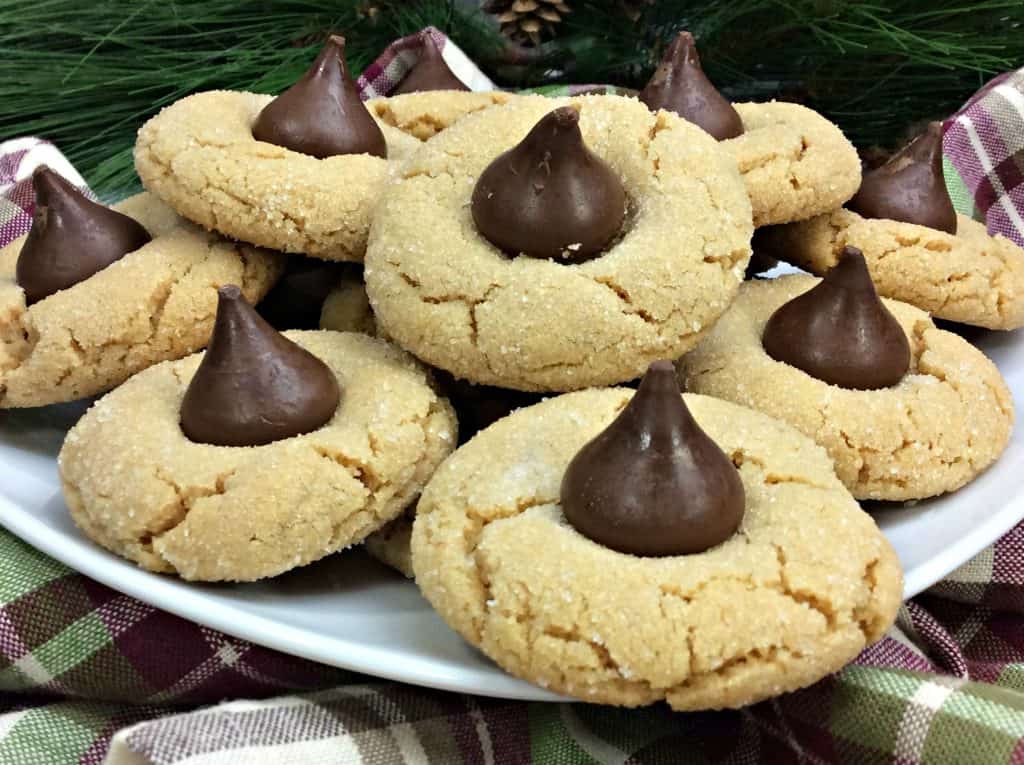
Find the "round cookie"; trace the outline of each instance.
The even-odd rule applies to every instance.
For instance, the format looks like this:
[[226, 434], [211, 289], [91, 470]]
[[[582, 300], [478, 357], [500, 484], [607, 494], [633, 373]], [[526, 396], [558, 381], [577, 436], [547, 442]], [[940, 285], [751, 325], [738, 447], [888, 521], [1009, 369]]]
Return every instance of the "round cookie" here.
[[910, 372], [895, 386], [874, 390], [850, 390], [827, 384], [792, 366], [772, 359], [765, 351], [761, 340], [767, 320], [780, 306], [819, 283], [814, 277], [791, 276], [745, 283], [733, 305], [699, 347], [678, 362], [685, 389], [746, 405], [788, 422], [826, 448], [835, 463], [836, 472], [855, 498], [898, 501], [934, 496], [963, 486], [996, 460], [1007, 445], [1014, 419], [1012, 398], [996, 367], [978, 350], [957, 335], [936, 328], [927, 314], [905, 303], [888, 300], [884, 304], [902, 326], [911, 345]]
[[[679, 356], [695, 345], [733, 298], [750, 255], [750, 204], [733, 162], [704, 131], [666, 112], [652, 114], [636, 100], [613, 96], [587, 96], [565, 99], [523, 96], [508, 104], [471, 114], [424, 145], [389, 187], [378, 209], [368, 246], [365, 275], [369, 297], [382, 331], [423, 360], [473, 382], [523, 390], [566, 390], [633, 379], [654, 359]], [[599, 257], [578, 265], [527, 257], [508, 258], [477, 231], [469, 206], [476, 179], [496, 156], [518, 142], [546, 115], [567, 104], [580, 109], [579, 126], [587, 146], [620, 176], [630, 204], [624, 234]]]
[[850, 245], [862, 250], [879, 294], [909, 303], [944, 319], [994, 329], [1013, 329], [1024, 326], [1024, 251], [1002, 235], [989, 236], [984, 224], [962, 215], [957, 215], [957, 234], [951, 234], [924, 226], [887, 219], [870, 219], [848, 209], [839, 209], [808, 221], [758, 231], [758, 240], [772, 255], [821, 275], [832, 267], [845, 246]]
[[813, 110], [797, 104], [772, 101], [765, 103], [733, 103], [742, 120], [744, 131], [740, 136], [720, 142], [722, 147], [732, 155], [737, 163], [752, 204], [754, 225], [758, 227], [807, 219], [835, 209], [854, 196], [861, 182], [861, 165], [856, 150], [837, 126]]
[[426, 141], [467, 115], [495, 105], [504, 105], [517, 98], [514, 94], [498, 91], [477, 92], [467, 91], [444, 90], [417, 92], [371, 99], [366, 102], [366, 107], [378, 122], [401, 131], [421, 141]]
[[396, 129], [381, 123], [388, 149], [388, 161], [368, 154], [350, 154], [319, 159], [254, 139], [251, 129], [257, 117], [274, 96], [232, 91], [212, 91], [191, 95], [163, 109], [140, 129], [135, 149], [135, 167], [145, 186], [185, 217], [234, 238], [291, 253], [301, 253], [328, 260], [362, 261], [373, 208], [387, 179], [389, 169], [420, 145], [418, 141]]
[[0, 408], [38, 406], [77, 399], [104, 392], [152, 364], [192, 353], [207, 344], [214, 321], [218, 286], [229, 283], [239, 284], [248, 300], [256, 302], [266, 294], [283, 271], [282, 256], [245, 244], [229, 242], [189, 224], [151, 194], [142, 193], [113, 206], [145, 227], [153, 240], [81, 282], [26, 307], [25, 291], [15, 281], [16, 266], [25, 236], [0, 249]]
[[434, 391], [424, 368], [397, 348], [361, 334], [295, 330], [284, 335], [327, 363], [343, 389], [341, 401], [333, 418], [317, 431], [255, 447], [223, 447], [189, 441], [179, 425], [179, 408], [202, 354], [151, 367], [97, 402], [68, 434], [58, 460], [64, 495], [76, 524], [95, 542], [151, 571], [176, 573], [185, 579], [247, 581], [279, 574], [356, 543], [400, 514], [455, 444], [455, 424], [450, 405]]
[[377, 335], [375, 318], [366, 293], [365, 285], [362, 279], [346, 273], [330, 292], [322, 305], [320, 317], [320, 328], [326, 330], [360, 332], [371, 335]]
[[634, 706], [665, 700], [676, 710], [738, 707], [807, 685], [840, 668], [868, 644], [878, 640], [893, 621], [901, 598], [901, 574], [893, 549], [836, 478], [826, 452], [786, 424], [726, 402], [687, 393], [685, 400], [696, 420], [737, 466], [747, 499], [745, 515], [737, 534], [705, 552], [682, 556], [638, 557], [613, 551], [582, 536], [565, 521], [560, 505], [560, 487], [567, 465], [581, 447], [608, 425], [633, 395], [628, 389], [589, 390], [557, 397], [518, 412], [488, 428], [442, 464], [421, 497], [412, 536], [413, 569], [420, 589], [449, 625], [511, 673], [542, 686], [592, 702]]

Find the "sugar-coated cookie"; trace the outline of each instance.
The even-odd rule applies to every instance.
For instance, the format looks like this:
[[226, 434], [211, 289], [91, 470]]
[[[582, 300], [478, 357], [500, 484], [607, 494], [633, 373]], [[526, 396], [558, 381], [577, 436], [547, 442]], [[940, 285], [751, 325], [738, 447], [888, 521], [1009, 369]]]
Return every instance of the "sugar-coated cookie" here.
[[861, 167], [857, 152], [838, 127], [813, 110], [796, 104], [775, 102], [733, 104], [720, 93], [703, 72], [694, 36], [683, 29], [669, 44], [659, 65], [637, 98], [653, 111], [663, 110], [676, 114], [701, 128], [721, 143], [737, 162], [751, 200], [755, 227], [805, 219], [834, 209], [853, 196], [861, 182]]
[[214, 321], [218, 286], [236, 283], [250, 301], [257, 301], [267, 293], [284, 269], [281, 255], [241, 243], [230, 242], [186, 222], [153, 195], [144, 192], [113, 207], [143, 225], [151, 240], [80, 282], [29, 304], [16, 276], [17, 262], [27, 238], [23, 236], [0, 250], [0, 407], [28, 407], [78, 399], [104, 392], [151, 365], [190, 354], [207, 343]]
[[861, 181], [861, 166], [856, 150], [838, 127], [818, 113], [802, 105], [775, 101], [763, 103], [738, 103], [734, 105], [742, 120], [744, 131], [740, 136], [720, 142], [737, 163], [752, 204], [754, 225], [758, 227], [808, 219], [839, 207], [856, 193]]
[[[734, 296], [750, 255], [751, 207], [734, 163], [714, 141], [696, 127], [669, 113], [652, 114], [635, 99], [612, 96], [588, 96], [566, 99], [523, 96], [508, 104], [471, 114], [423, 145], [388, 188], [375, 217], [364, 271], [369, 296], [381, 330], [425, 361], [472, 382], [525, 390], [565, 390], [628, 380], [637, 377], [652, 359], [682, 355], [706, 332]], [[583, 143], [623, 186], [626, 202], [625, 226], [602, 252], [581, 263], [508, 254], [479, 232], [472, 203], [479, 179], [496, 158], [536, 131], [564, 107], [576, 109]], [[552, 237], [564, 232], [564, 226], [550, 226]], [[567, 247], [571, 260], [579, 243]], [[523, 227], [508, 226], [510, 236]]]
[[891, 546], [838, 480], [826, 452], [790, 426], [756, 412], [716, 399], [687, 393], [685, 400], [693, 417], [737, 468], [746, 507], [739, 529], [721, 543], [702, 552], [654, 558], [623, 553], [592, 541], [568, 523], [561, 500], [567, 470], [582, 447], [609, 425], [629, 403], [634, 393], [626, 388], [569, 393], [519, 411], [489, 427], [443, 462], [421, 497], [412, 535], [412, 562], [417, 584], [447, 623], [510, 673], [552, 690], [592, 702], [634, 706], [665, 700], [676, 710], [737, 707], [803, 687], [839, 669], [866, 645], [878, 640], [892, 622], [901, 598], [901, 571]]
[[186, 218], [231, 237], [290, 253], [300, 253], [328, 260], [359, 261], [363, 257], [373, 207], [387, 179], [389, 163], [397, 163], [419, 143], [401, 131], [382, 124], [388, 147], [388, 160], [366, 154], [341, 155], [321, 159], [254, 139], [253, 124], [263, 109], [274, 100], [273, 96], [242, 92], [213, 91], [191, 95], [165, 108], [141, 127], [135, 149], [135, 167], [144, 185]]
[[866, 218], [851, 210], [839, 209], [807, 221], [759, 231], [757, 242], [770, 254], [818, 274], [823, 274], [834, 265], [844, 246], [851, 245], [863, 251], [879, 294], [914, 305], [943, 319], [994, 329], [1013, 329], [1024, 326], [1024, 250], [1001, 235], [989, 236], [984, 224], [962, 215], [956, 215], [956, 233], [952, 234], [926, 226], [886, 219]]
[[297, 330], [283, 335], [328, 365], [341, 390], [339, 405], [323, 426], [307, 433], [256, 446], [227, 446], [196, 442], [184, 434], [183, 401], [203, 354], [147, 369], [96, 403], [69, 433], [58, 459], [65, 498], [76, 523], [92, 540], [152, 571], [175, 573], [186, 579], [247, 581], [275, 575], [358, 542], [402, 512], [455, 444], [455, 422], [449, 404], [435, 392], [424, 368], [401, 350], [363, 334]]
[[[678, 363], [685, 389], [741, 403], [789, 423], [829, 450], [839, 476], [857, 499], [904, 500], [928, 497], [960, 488], [995, 461], [1007, 445], [1014, 419], [1013, 401], [1005, 383], [993, 363], [958, 335], [938, 329], [926, 313], [910, 305], [889, 299], [883, 302], [902, 327], [910, 347], [910, 371], [894, 386], [871, 390], [848, 389], [828, 383], [767, 354], [762, 340], [768, 320], [780, 307], [819, 284], [818, 278], [788, 275], [774, 280], [745, 282], [735, 302], [701, 344]], [[841, 354], [853, 350], [838, 340], [835, 349]]]

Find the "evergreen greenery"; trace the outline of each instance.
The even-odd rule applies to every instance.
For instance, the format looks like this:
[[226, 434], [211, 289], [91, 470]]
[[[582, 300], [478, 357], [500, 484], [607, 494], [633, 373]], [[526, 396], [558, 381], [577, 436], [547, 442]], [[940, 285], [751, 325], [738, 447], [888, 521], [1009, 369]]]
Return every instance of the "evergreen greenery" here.
[[278, 92], [303, 72], [329, 30], [346, 34], [353, 71], [360, 71], [392, 39], [431, 24], [442, 29], [506, 85], [593, 82], [641, 86], [673, 33], [686, 27], [697, 35], [708, 74], [734, 100], [781, 98], [805, 102], [833, 118], [861, 145], [895, 143], [917, 120], [946, 115], [992, 74], [1024, 64], [1024, 4], [1019, 0], [988, 0], [973, 3], [944, 0], [737, 0], [701, 3], [684, 0], [641, 2], [566, 0], [573, 10], [559, 26], [557, 38], [531, 54], [532, 67], [506, 65], [523, 53], [502, 45], [496, 25], [469, 0], [138, 0], [134, 2], [59, 0], [3, 0], [0, 11], [0, 139], [32, 133], [55, 140], [101, 194], [114, 197], [136, 186], [130, 162], [136, 127], [159, 108], [193, 91], [217, 88]]

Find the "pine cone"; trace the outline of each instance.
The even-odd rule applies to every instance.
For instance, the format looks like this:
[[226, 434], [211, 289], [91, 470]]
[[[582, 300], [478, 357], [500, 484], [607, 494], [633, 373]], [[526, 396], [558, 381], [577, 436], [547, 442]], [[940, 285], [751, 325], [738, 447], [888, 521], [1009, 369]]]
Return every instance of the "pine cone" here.
[[483, 9], [495, 16], [500, 25], [502, 34], [514, 42], [528, 46], [538, 46], [545, 40], [553, 38], [557, 33], [559, 24], [572, 9], [562, 0], [486, 0], [483, 4]]

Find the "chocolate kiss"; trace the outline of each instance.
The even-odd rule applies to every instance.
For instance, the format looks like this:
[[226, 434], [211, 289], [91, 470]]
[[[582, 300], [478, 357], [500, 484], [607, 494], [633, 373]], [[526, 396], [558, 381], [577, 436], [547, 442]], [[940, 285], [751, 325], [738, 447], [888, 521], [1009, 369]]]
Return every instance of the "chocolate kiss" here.
[[745, 509], [745, 491], [736, 468], [711, 438], [697, 425], [681, 396], [672, 362], [652, 362], [632, 399], [612, 423], [579, 451], [566, 469], [561, 486], [561, 505], [568, 522], [580, 533], [598, 543], [621, 552], [643, 556], [681, 555], [702, 552], [727, 540], [739, 526]]
[[466, 91], [470, 90], [463, 82], [456, 77], [444, 60], [442, 54], [432, 37], [428, 34], [423, 37], [418, 61], [392, 92], [391, 95], [397, 95], [416, 92], [445, 90]]
[[839, 261], [814, 288], [794, 298], [777, 309], [766, 324], [762, 340], [763, 346], [771, 358], [798, 368], [818, 379], [843, 388], [864, 390], [884, 388], [897, 384], [910, 367], [910, 346], [902, 327], [878, 297], [861, 251], [853, 247], [846, 247]]
[[732, 105], [712, 84], [703, 72], [694, 39], [691, 33], [683, 31], [672, 42], [656, 71], [638, 96], [639, 100], [644, 103], [653, 111], [660, 109], [671, 111], [688, 121], [700, 127], [719, 141], [740, 136], [744, 131], [742, 120]]
[[338, 155], [365, 153], [383, 158], [387, 158], [387, 148], [383, 134], [362, 103], [344, 58], [344, 37], [332, 35], [308, 71], [290, 88], [275, 99], [261, 111], [253, 127], [253, 138], [321, 159]]
[[882, 166], [864, 174], [860, 188], [847, 207], [867, 218], [890, 219], [925, 226], [955, 235], [957, 228], [957, 218], [944, 179], [942, 155], [942, 123], [932, 121], [926, 131], [892, 157]]
[[24, 291], [27, 304], [32, 304], [54, 293], [77, 284], [150, 241], [151, 237], [144, 227], [133, 219], [89, 199], [63, 177], [42, 165], [32, 174], [36, 203], [32, 225], [19, 255], [16, 266], [16, 281]]
[[218, 289], [218, 310], [210, 344], [185, 394], [180, 411], [181, 427], [186, 436], [194, 442], [226, 446], [257, 446], [316, 430], [332, 419], [340, 400], [340, 389], [333, 373], [323, 362], [270, 327], [243, 298], [238, 287], [230, 285]]
[[481, 174], [474, 189], [471, 207], [473, 218], [480, 233], [493, 244], [509, 254], [581, 262], [597, 256], [620, 230], [625, 216], [626, 198], [622, 183], [611, 167], [586, 147], [579, 126], [579, 112], [571, 106], [556, 109], [542, 118], [519, 144], [497, 157]]

